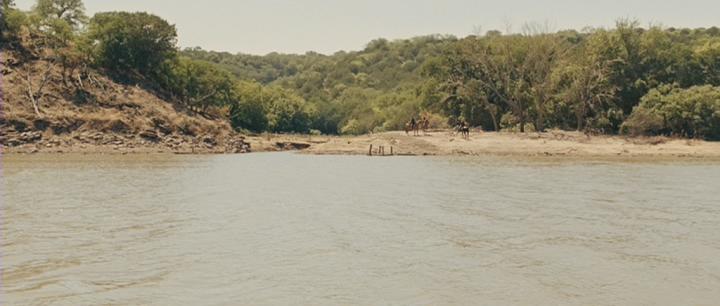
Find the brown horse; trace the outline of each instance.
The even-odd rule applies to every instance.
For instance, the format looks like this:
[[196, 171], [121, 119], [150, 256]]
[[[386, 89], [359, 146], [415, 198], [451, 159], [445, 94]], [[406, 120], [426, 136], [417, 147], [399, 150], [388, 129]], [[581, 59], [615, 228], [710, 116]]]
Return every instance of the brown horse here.
[[419, 136], [419, 130], [420, 124], [416, 123], [417, 124], [412, 124], [412, 122], [407, 122], [404, 127], [404, 130], [407, 136], [408, 134], [409, 136], [409, 132], [412, 131], [414, 136]]
[[428, 119], [424, 117], [425, 118], [421, 119], [419, 126], [420, 125], [424, 134], [428, 131], [430, 123]]
[[412, 120], [406, 123], [404, 129], [407, 135], [409, 135], [409, 132], [412, 131], [414, 136], [419, 136], [420, 122], [415, 121], [414, 117]]

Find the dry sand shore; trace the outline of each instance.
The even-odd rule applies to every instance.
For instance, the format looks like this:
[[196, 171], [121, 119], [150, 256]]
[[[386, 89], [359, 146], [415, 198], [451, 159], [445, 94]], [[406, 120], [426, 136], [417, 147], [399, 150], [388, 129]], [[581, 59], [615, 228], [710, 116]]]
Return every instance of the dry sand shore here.
[[[384, 146], [386, 155], [390, 155], [391, 151], [396, 155], [429, 155], [440, 156], [463, 155], [489, 155], [531, 157], [606, 158], [652, 159], [650, 158], [720, 160], [720, 142], [656, 137], [589, 136], [579, 132], [552, 131], [541, 133], [488, 133], [474, 132], [468, 140], [449, 131], [434, 131], [415, 136], [407, 135], [403, 132], [390, 132], [358, 136], [271, 135], [241, 137], [240, 142], [248, 143], [250, 152], [263, 152], [293, 150], [300, 150], [308, 154], [367, 155], [372, 144], [375, 155], [379, 146]], [[186, 140], [179, 139], [168, 143], [151, 143], [143, 141], [134, 141], [121, 138], [102, 143], [76, 142], [65, 139], [50, 139], [14, 147], [3, 147], [3, 153], [96, 153], [113, 154], [146, 153], [206, 154], [236, 153], [239, 140], [220, 140], [216, 141]]]
[[720, 142], [710, 142], [699, 140], [678, 139], [663, 137], [651, 137], [589, 136], [579, 132], [551, 131], [543, 133], [473, 133], [468, 140], [449, 131], [422, 132], [420, 136], [409, 136], [402, 132], [392, 132], [354, 137], [337, 137], [327, 138], [325, 142], [312, 145], [306, 152], [316, 154], [369, 154], [370, 144], [376, 150], [378, 146], [384, 146], [386, 154], [390, 152], [390, 146], [396, 155], [437, 155], [441, 156], [456, 155], [542, 156], [559, 157], [632, 158], [664, 158], [707, 159], [720, 160]]

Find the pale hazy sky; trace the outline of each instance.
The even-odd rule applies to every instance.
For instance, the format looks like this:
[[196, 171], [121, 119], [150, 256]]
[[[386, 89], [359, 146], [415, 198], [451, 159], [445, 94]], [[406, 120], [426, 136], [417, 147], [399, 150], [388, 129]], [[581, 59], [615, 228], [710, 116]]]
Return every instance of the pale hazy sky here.
[[[263, 54], [274, 51], [285, 53], [303, 53], [310, 50], [328, 54], [340, 50], [359, 50], [370, 40], [381, 37], [392, 39], [431, 34], [451, 34], [461, 37], [473, 33], [478, 27], [484, 31], [494, 29], [505, 30], [510, 23], [516, 29], [526, 22], [549, 23], [553, 30], [572, 28], [580, 29], [586, 26], [611, 26], [616, 19], [624, 17], [639, 19], [644, 25], [651, 23], [677, 27], [699, 27], [720, 26], [720, 0], [690, 0], [676, 1], [654, 0], [406, 0], [115, 0], [84, 0], [89, 15], [101, 11], [119, 10], [132, 11], [147, 11], [161, 16], [177, 26], [179, 33], [179, 42], [182, 47], [200, 46], [210, 50]], [[29, 9], [36, 0], [16, 0], [19, 7]]]

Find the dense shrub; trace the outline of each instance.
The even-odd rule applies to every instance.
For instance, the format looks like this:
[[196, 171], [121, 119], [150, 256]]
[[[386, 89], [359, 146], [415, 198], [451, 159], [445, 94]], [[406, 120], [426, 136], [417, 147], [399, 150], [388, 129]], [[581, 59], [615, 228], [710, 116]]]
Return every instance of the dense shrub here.
[[25, 13], [16, 9], [9, 7], [2, 7], [2, 16], [0, 16], [0, 39], [4, 41], [14, 40], [18, 36], [22, 26], [27, 24], [27, 17]]
[[262, 95], [262, 85], [258, 83], [241, 81], [236, 84], [235, 89], [235, 101], [230, 108], [230, 120], [233, 127], [240, 130], [246, 130], [254, 132], [262, 132], [267, 130], [269, 124], [267, 116], [267, 106]]
[[714, 87], [707, 85], [693, 87], [686, 89], [664, 87], [652, 90], [642, 98], [640, 103], [634, 110], [632, 114], [623, 125], [623, 132], [635, 134], [658, 135], [656, 134], [675, 135], [720, 140], [720, 87]]
[[267, 117], [269, 130], [273, 132], [283, 133], [288, 132], [305, 133], [309, 132], [315, 111], [303, 98], [296, 95], [289, 91], [279, 88], [272, 88], [269, 90], [268, 112]]
[[209, 63], [189, 59], [181, 57], [165, 63], [165, 72], [157, 77], [160, 84], [177, 100], [190, 108], [204, 112], [211, 106], [221, 107], [230, 104], [233, 100], [233, 89], [235, 80], [229, 73], [224, 70], [220, 69]]
[[289, 91], [276, 87], [267, 87], [255, 82], [240, 81], [236, 84], [234, 100], [230, 107], [230, 120], [234, 128], [241, 130], [247, 130], [257, 132], [268, 131], [282, 133], [305, 133], [309, 132], [316, 113], [314, 109], [303, 99]]

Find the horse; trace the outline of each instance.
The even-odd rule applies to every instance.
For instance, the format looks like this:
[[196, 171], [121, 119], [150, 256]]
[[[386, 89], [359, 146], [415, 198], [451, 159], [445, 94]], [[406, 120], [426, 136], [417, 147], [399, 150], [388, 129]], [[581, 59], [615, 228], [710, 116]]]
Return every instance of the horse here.
[[470, 130], [469, 126], [465, 123], [458, 123], [455, 128], [457, 134], [459, 132], [464, 139], [469, 139], [470, 134]]
[[418, 136], [419, 134], [419, 130], [420, 124], [416, 122], [417, 123], [412, 123], [414, 122], [410, 121], [405, 124], [404, 129], [406, 135], [409, 135], [409, 132], [412, 131], [414, 136]]

